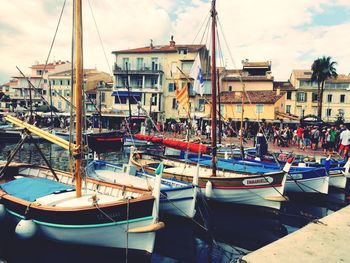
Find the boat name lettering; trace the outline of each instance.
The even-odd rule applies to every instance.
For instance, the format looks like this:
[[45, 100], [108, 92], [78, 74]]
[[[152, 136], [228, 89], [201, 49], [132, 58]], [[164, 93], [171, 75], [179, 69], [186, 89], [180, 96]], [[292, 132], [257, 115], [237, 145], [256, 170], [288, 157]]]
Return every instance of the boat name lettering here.
[[269, 177], [263, 177], [265, 178], [249, 179], [244, 179], [243, 182], [244, 185], [264, 185], [269, 184], [273, 182], [273, 178]]
[[97, 219], [100, 220], [105, 220], [108, 216], [108, 218], [117, 219], [121, 218], [120, 212], [112, 212], [110, 213], [102, 213], [97, 215]]

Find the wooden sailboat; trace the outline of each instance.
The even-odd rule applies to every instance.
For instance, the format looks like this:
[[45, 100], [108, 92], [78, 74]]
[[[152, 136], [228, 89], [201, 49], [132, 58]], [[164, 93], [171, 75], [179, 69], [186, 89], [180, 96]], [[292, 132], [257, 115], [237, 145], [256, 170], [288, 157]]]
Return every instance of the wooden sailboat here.
[[[199, 168], [199, 186], [208, 199], [224, 202], [232, 202], [236, 203], [276, 208], [280, 208], [280, 203], [275, 201], [281, 201], [285, 200], [283, 195], [286, 178], [286, 175], [292, 163], [287, 163], [283, 170], [271, 172], [260, 172], [259, 169], [251, 169], [242, 165], [236, 171], [228, 171], [217, 167], [216, 146], [216, 68], [215, 52], [216, 16], [215, 0], [213, 0], [211, 12], [212, 24], [212, 47], [213, 51], [212, 58], [212, 70], [211, 74], [212, 80], [212, 133], [211, 158], [210, 167], [200, 164]], [[178, 159], [155, 155], [148, 153], [141, 152], [131, 155], [131, 162], [140, 169], [144, 169], [148, 172], [152, 173], [160, 162], [164, 163], [165, 167], [163, 171], [163, 176], [169, 178], [175, 178], [182, 181], [191, 182], [197, 168], [197, 164]], [[197, 154], [204, 154], [204, 148], [198, 147]], [[174, 142], [173, 145], [179, 145], [179, 142]], [[187, 150], [188, 146], [187, 144], [183, 150]]]
[[75, 16], [75, 52], [76, 58], [75, 79], [76, 131], [76, 144], [70, 143], [36, 127], [22, 122], [15, 118], [8, 116], [7, 120], [26, 129], [31, 133], [38, 135], [71, 151], [75, 159], [74, 173], [70, 173], [32, 164], [25, 164], [7, 163], [1, 166], [0, 175], [0, 218], [8, 217], [18, 223], [16, 227], [16, 233], [23, 237], [30, 237], [34, 235], [40, 235], [46, 238], [60, 242], [140, 250], [152, 252], [155, 239], [155, 231], [161, 228], [165, 225], [158, 221], [159, 193], [159, 185], [162, 168], [158, 169], [156, 182], [152, 193], [142, 189], [121, 184], [112, 184], [90, 178], [82, 179], [81, 171], [82, 145], [82, 98], [82, 59], [81, 50], [82, 46], [81, 17], [81, 0], [76, 0], [74, 4]]
[[[161, 178], [161, 186], [160, 207], [159, 205], [160, 212], [184, 217], [193, 218], [196, 212], [195, 207], [197, 194], [198, 174], [196, 173], [191, 183], [177, 180], [173, 178]], [[129, 164], [124, 164], [121, 166], [103, 161], [99, 160], [94, 160], [88, 166], [87, 173], [89, 177], [97, 178], [112, 183], [118, 183], [122, 182], [125, 184], [147, 190], [155, 188], [154, 187], [156, 177], [153, 174], [142, 171], [136, 171], [136, 169], [129, 160]], [[135, 147], [131, 145], [130, 156], [133, 156], [135, 151]]]

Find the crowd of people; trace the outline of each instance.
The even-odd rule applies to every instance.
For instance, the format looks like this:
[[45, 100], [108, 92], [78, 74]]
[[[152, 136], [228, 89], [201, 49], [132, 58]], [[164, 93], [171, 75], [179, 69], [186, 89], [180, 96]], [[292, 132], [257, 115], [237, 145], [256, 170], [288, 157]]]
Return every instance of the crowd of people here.
[[282, 147], [287, 147], [291, 145], [296, 145], [299, 149], [304, 150], [308, 148], [312, 150], [317, 150], [320, 146], [325, 154], [331, 154], [337, 152], [343, 157], [347, 156], [349, 150], [350, 144], [350, 131], [345, 125], [341, 124], [338, 126], [335, 125], [322, 127], [310, 125], [302, 126], [300, 125], [293, 129], [288, 126], [283, 127], [282, 129], [277, 126], [273, 126], [273, 130], [268, 132], [273, 134], [272, 139], [269, 140], [276, 144]]

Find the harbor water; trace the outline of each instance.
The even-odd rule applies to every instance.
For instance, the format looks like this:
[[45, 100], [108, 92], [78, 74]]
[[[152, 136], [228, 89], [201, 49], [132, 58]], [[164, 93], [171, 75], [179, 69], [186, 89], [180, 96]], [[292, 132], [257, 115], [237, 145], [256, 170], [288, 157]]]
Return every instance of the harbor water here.
[[[193, 220], [172, 216], [160, 215], [162, 221], [166, 224], [165, 228], [157, 233], [154, 252], [150, 255], [138, 252], [97, 247], [62, 244], [36, 238], [25, 240], [19, 239], [14, 233], [14, 225], [0, 224], [0, 262], [22, 263], [61, 262], [219, 262], [232, 262], [246, 254], [281, 238], [311, 222], [315, 222], [319, 219], [347, 205], [347, 190], [330, 189], [330, 193], [326, 195], [318, 194], [300, 194], [288, 195], [291, 201], [283, 203], [280, 210], [269, 210], [257, 207], [209, 202], [202, 197], [198, 197], [197, 214]], [[47, 159], [55, 169], [70, 170], [68, 152], [50, 143], [41, 143], [39, 145]], [[33, 144], [25, 144], [14, 158], [14, 162], [45, 163], [35, 148]], [[102, 155], [103, 159], [116, 163], [125, 163], [128, 159], [127, 151]], [[16, 144], [2, 144], [0, 160], [5, 161]]]

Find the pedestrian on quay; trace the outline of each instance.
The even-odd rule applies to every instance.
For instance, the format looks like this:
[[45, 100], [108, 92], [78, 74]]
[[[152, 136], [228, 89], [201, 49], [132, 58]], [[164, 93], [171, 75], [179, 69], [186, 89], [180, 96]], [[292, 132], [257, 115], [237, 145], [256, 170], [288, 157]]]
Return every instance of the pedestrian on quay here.
[[299, 149], [303, 149], [304, 148], [303, 135], [304, 130], [300, 125], [297, 129], [297, 144], [299, 148]]
[[311, 147], [313, 150], [317, 150], [320, 137], [320, 131], [319, 131], [317, 126], [314, 126], [310, 133], [311, 135]]
[[344, 158], [346, 158], [348, 154], [350, 142], [350, 130], [346, 127], [344, 127], [344, 129], [340, 134], [340, 144], [338, 153]]
[[311, 147], [310, 135], [310, 131], [308, 126], [306, 126], [303, 131], [303, 148], [302, 148], [303, 150], [307, 149], [307, 146], [310, 146]]

